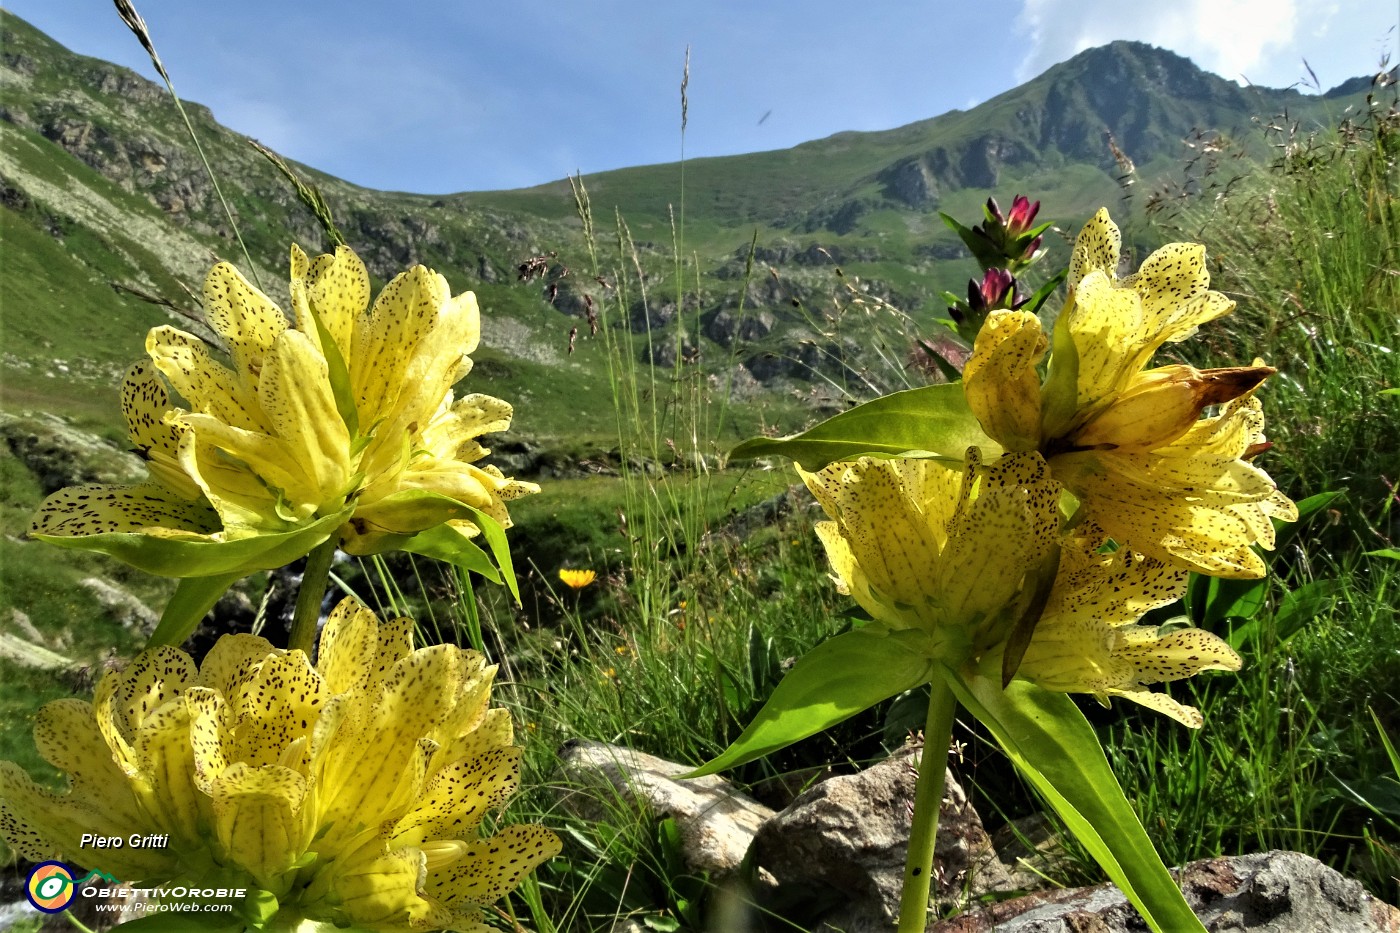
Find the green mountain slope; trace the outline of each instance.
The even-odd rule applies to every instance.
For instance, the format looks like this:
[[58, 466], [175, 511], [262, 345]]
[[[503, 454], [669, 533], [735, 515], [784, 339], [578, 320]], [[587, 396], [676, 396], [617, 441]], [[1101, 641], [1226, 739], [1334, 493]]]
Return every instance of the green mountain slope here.
[[[785, 150], [686, 162], [677, 164], [636, 167], [585, 178], [598, 227], [604, 279], [630, 282], [625, 298], [593, 281], [570, 186], [560, 181], [530, 189], [433, 197], [363, 189], [299, 165], [297, 169], [321, 186], [340, 225], [379, 282], [417, 261], [444, 272], [455, 289], [475, 289], [483, 306], [483, 345], [476, 374], [531, 415], [516, 424], [526, 435], [608, 435], [611, 425], [606, 358], [584, 320], [590, 300], [605, 311], [604, 324], [629, 331], [638, 355], [674, 366], [678, 327], [698, 365], [725, 376], [741, 362], [740, 396], [777, 400], [778, 415], [802, 416], [793, 391], [834, 382], [863, 392], [896, 384], [908, 327], [925, 331], [942, 311], [939, 291], [960, 288], [971, 269], [937, 211], [973, 218], [988, 194], [1030, 193], [1068, 227], [1121, 194], [1106, 134], [1136, 162], [1143, 182], [1175, 168], [1183, 138], [1200, 129], [1245, 134], [1253, 117], [1285, 112], [1304, 122], [1332, 122], [1364, 95], [1364, 85], [1313, 98], [1290, 91], [1237, 87], [1168, 52], [1135, 43], [1115, 43], [1079, 56], [980, 106], [879, 133], [844, 133]], [[0, 228], [5, 254], [0, 300], [5, 326], [1, 406], [50, 408], [110, 425], [116, 409], [101, 393], [140, 352], [147, 327], [181, 316], [112, 289], [113, 282], [195, 309], [201, 276], [217, 257], [248, 265], [232, 240], [216, 194], [164, 89], [119, 66], [73, 54], [11, 14], [0, 12]], [[218, 125], [206, 108], [187, 107], [236, 215], [263, 290], [280, 296], [289, 242], [322, 248], [320, 231], [280, 175], [237, 134]], [[833, 312], [854, 294], [882, 297], [916, 318], [914, 324], [885, 313], [840, 324]], [[518, 283], [514, 268], [526, 257], [556, 252], [545, 282]], [[617, 256], [614, 211], [626, 219], [638, 256]], [[671, 220], [683, 209], [679, 290]], [[757, 276], [744, 281], [748, 245], [758, 235]], [[582, 333], [572, 354], [567, 334], [577, 325]]]

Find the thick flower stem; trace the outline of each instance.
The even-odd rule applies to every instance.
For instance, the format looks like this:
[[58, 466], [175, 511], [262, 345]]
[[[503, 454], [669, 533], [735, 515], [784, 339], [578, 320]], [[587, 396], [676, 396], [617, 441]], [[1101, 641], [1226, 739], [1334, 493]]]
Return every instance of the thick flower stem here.
[[916, 786], [912, 827], [902, 888], [898, 933], [924, 933], [933, 867], [935, 840], [944, 788], [948, 747], [951, 739], [956, 700], [952, 691], [942, 677], [935, 675], [930, 684], [931, 692]]
[[300, 649], [310, 656], [315, 638], [320, 613], [335, 552], [340, 540], [334, 535], [309, 553], [299, 589], [293, 617], [288, 645], [288, 649]]

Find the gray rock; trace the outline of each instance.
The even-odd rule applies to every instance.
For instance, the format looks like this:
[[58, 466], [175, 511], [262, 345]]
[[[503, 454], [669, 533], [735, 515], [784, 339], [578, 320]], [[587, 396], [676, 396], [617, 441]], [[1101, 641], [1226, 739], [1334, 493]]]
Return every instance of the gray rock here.
[[[798, 796], [789, 807], [759, 830], [750, 860], [772, 882], [758, 894], [760, 903], [775, 907], [836, 896], [831, 907], [812, 919], [818, 929], [842, 930], [846, 933], [888, 933], [896, 922], [912, 816], [918, 762], [912, 750], [906, 750], [858, 774], [830, 778]], [[989, 838], [961, 786], [948, 773], [936, 844], [936, 899], [943, 904], [958, 907], [987, 892], [1015, 889], [1012, 880], [996, 858]]]
[[[1360, 883], [1347, 878], [1313, 858], [1296, 852], [1274, 851], [1256, 854], [1200, 860], [1174, 873], [1188, 901], [1210, 933], [1297, 933], [1314, 930], [1329, 933], [1397, 933], [1400, 929], [1400, 910], [1368, 895]], [[931, 925], [928, 933], [1088, 933], [1126, 933], [1143, 929], [1142, 920], [1115, 886], [1107, 884], [1094, 887], [1045, 892], [1022, 897]]]
[[741, 317], [737, 310], [719, 309], [702, 316], [702, 329], [705, 335], [723, 347], [729, 348], [737, 341], [751, 342], [767, 336], [773, 330], [777, 319], [771, 311], [749, 307], [745, 309]]
[[1004, 825], [992, 834], [992, 845], [1013, 884], [1013, 890], [1032, 890], [1043, 886], [1045, 878], [1065, 877], [1070, 869], [1068, 853], [1064, 849], [1059, 835], [1045, 815], [1036, 813]]
[[79, 581], [79, 585], [109, 614], [126, 629], [147, 636], [155, 630], [160, 617], [131, 593], [109, 582], [96, 577], [90, 577]]
[[50, 646], [49, 642], [33, 624], [28, 615], [17, 608], [11, 607], [5, 612], [0, 614], [0, 632], [11, 634], [30, 642], [42, 646]]
[[68, 670], [76, 666], [72, 660], [43, 646], [6, 632], [0, 632], [0, 658], [11, 662], [19, 666], [35, 670], [54, 671]]
[[559, 781], [566, 788], [559, 797], [564, 808], [585, 819], [602, 820], [619, 804], [643, 806], [659, 818], [674, 818], [680, 831], [685, 860], [690, 870], [709, 872], [714, 879], [737, 871], [758, 828], [775, 812], [736, 790], [731, 784], [716, 775], [679, 782], [676, 777], [692, 768], [618, 746], [576, 739], [560, 749]]
[[0, 440], [37, 478], [46, 495], [64, 487], [84, 483], [129, 484], [144, 481], [146, 472], [139, 458], [100, 436], [78, 429], [61, 417], [46, 413], [28, 413], [13, 415], [0, 413]]
[[878, 177], [882, 184], [885, 195], [912, 208], [930, 208], [937, 205], [940, 195], [938, 181], [926, 158], [908, 157], [882, 171]]

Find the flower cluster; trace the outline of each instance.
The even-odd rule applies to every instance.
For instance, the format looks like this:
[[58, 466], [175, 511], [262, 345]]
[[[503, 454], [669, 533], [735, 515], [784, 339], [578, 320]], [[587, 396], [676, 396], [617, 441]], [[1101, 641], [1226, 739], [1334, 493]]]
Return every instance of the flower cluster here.
[[559, 839], [539, 825], [509, 825], [483, 838], [482, 820], [515, 792], [521, 760], [506, 710], [488, 708], [494, 668], [480, 654], [445, 644], [413, 650], [408, 619], [381, 624], [365, 607], [346, 599], [329, 616], [314, 666], [303, 651], [274, 649], [265, 639], [246, 634], [223, 636], [198, 666], [184, 652], [168, 647], [153, 648], [99, 682], [93, 703], [68, 699], [46, 705], [36, 718], [35, 739], [44, 758], [69, 775], [69, 790], [59, 795], [37, 786], [14, 763], [0, 763], [0, 831], [25, 858], [62, 858], [89, 865], [93, 854], [79, 849], [82, 835], [168, 834], [168, 847], [106, 849], [99, 866], [128, 880], [256, 889], [275, 898], [289, 927], [302, 919], [384, 931], [442, 929], [486, 932], [480, 909], [512, 890], [526, 873], [560, 850]]
[[[1144, 555], [1216, 576], [1260, 577], [1266, 569], [1251, 545], [1273, 546], [1272, 519], [1296, 520], [1296, 508], [1249, 458], [1264, 447], [1261, 408], [1251, 392], [1274, 370], [1258, 362], [1249, 367], [1203, 370], [1179, 364], [1146, 369], [1159, 347], [1188, 338], [1198, 326], [1233, 310], [1234, 302], [1210, 289], [1201, 245], [1173, 243], [1152, 254], [1135, 275], [1117, 279], [1120, 234], [1102, 209], [1077, 237], [1069, 270], [1069, 296], [1057, 322], [1048, 372], [1043, 384], [1037, 368], [1051, 343], [1032, 314], [1014, 311], [992, 312], [983, 326], [964, 374], [967, 402], [987, 433], [1008, 451], [1039, 451], [1057, 479], [1080, 501], [1080, 519], [1095, 522], [1110, 538]], [[1201, 417], [1206, 408], [1224, 405], [1217, 415]]]
[[1004, 453], [989, 461], [973, 446], [960, 469], [927, 459], [859, 459], [801, 475], [832, 520], [816, 526], [838, 585], [888, 631], [922, 630], [926, 656], [956, 668], [972, 669], [999, 651], [1017, 653], [1004, 670], [1052, 690], [1124, 697], [1199, 728], [1200, 713], [1147, 686], [1212, 670], [1239, 670], [1242, 660], [1221, 638], [1193, 627], [1164, 632], [1139, 622], [1145, 613], [1182, 597], [1191, 569], [1220, 576], [1261, 577], [1265, 567], [1251, 545], [1273, 545], [1273, 518], [1296, 519], [1296, 508], [1248, 458], [1263, 448], [1262, 415], [1252, 392], [1273, 370], [1264, 365], [1204, 371], [1180, 364], [1147, 369], [1155, 351], [1234, 307], [1224, 296], [1209, 290], [1201, 246], [1177, 243], [1153, 254], [1136, 275], [1117, 279], [1118, 231], [1101, 210], [1078, 237], [1069, 275], [1070, 295], [1058, 323], [1046, 379], [1039, 372], [1051, 344], [1031, 312], [997, 309], [986, 316], [965, 372], [964, 390], [970, 410]]
[[[505, 501], [539, 489], [533, 484], [506, 479], [496, 467], [476, 465], [489, 452], [477, 438], [509, 427], [513, 409], [498, 398], [476, 394], [454, 399], [453, 387], [469, 370], [480, 331], [479, 308], [472, 292], [452, 296], [445, 278], [419, 265], [393, 279], [370, 306], [370, 280], [363, 262], [347, 248], [313, 258], [292, 247], [290, 289], [293, 320], [227, 262], [214, 267], [203, 286], [205, 316], [227, 359], [222, 362], [201, 339], [170, 326], [155, 327], [145, 342], [150, 359], [131, 368], [123, 384], [123, 407], [132, 443], [149, 467], [150, 481], [136, 487], [81, 486], [59, 490], [41, 505], [30, 531], [76, 547], [126, 533], [166, 540], [224, 543], [266, 537], [329, 521], [319, 540], [335, 536], [350, 553], [373, 553], [443, 524], [465, 538], [479, 531], [452, 503], [461, 503], [508, 527]], [[244, 572], [284, 564], [288, 554], [273, 551], [249, 557]], [[142, 564], [143, 568], [182, 576], [201, 571]], [[299, 554], [317, 544], [301, 542]]]

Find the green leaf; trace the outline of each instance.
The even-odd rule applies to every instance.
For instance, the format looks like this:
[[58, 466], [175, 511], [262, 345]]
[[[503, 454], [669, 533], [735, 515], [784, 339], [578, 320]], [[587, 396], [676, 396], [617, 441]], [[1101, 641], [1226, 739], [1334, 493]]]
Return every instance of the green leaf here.
[[1382, 549], [1364, 552], [1366, 556], [1380, 557], [1392, 559], [1396, 560], [1400, 560], [1400, 548], [1386, 548]]
[[1321, 614], [1331, 609], [1344, 588], [1343, 581], [1335, 579], [1324, 579], [1309, 582], [1292, 591], [1282, 600], [1274, 617], [1274, 630], [1280, 644], [1285, 643]]
[[949, 383], [901, 391], [871, 401], [837, 415], [803, 433], [784, 438], [753, 438], [738, 445], [730, 454], [730, 459], [741, 460], [774, 455], [786, 456], [813, 472], [835, 461], [852, 459], [863, 455], [888, 457], [905, 456], [929, 457], [962, 463], [968, 446], [981, 446], [985, 460], [1001, 455], [1000, 445], [985, 435], [966, 402], [961, 383]]
[[1060, 437], [1067, 431], [1078, 410], [1078, 350], [1069, 329], [1069, 319], [1073, 305], [1067, 302], [1060, 310], [1052, 331], [1051, 356], [1046, 380], [1042, 388], [1042, 432], [1044, 436]]
[[257, 533], [223, 542], [199, 538], [170, 538], [138, 533], [108, 533], [80, 536], [64, 536], [33, 534], [33, 538], [66, 548], [104, 553], [146, 573], [179, 578], [242, 575], [283, 566], [305, 555], [332, 535], [353, 513], [353, 506], [286, 532]]
[[490, 548], [494, 562], [480, 546], [452, 527], [444, 524], [405, 539], [398, 545], [398, 549], [450, 563], [470, 572], [476, 572], [494, 584], [504, 583], [519, 606], [520, 595], [503, 529], [486, 515], [480, 513], [480, 523], [476, 517], [471, 520], [482, 530], [482, 536]]
[[993, 677], [977, 675], [965, 681], [944, 667], [944, 673], [961, 703], [987, 727], [1024, 777], [1034, 786], [1157, 933], [1205, 931], [1162, 862], [1117, 781], [1089, 723], [1066, 694], [1048, 691], [1025, 681], [1013, 681], [1004, 691]]
[[352, 438], [357, 437], [359, 429], [358, 413], [346, 363], [340, 350], [308, 293], [307, 306], [316, 328], [323, 355], [328, 365], [328, 375], [337, 409]]
[[[401, 550], [437, 559], [480, 574], [495, 583], [505, 583], [519, 605], [521, 599], [504, 528], [490, 516], [478, 509], [440, 493], [419, 489], [412, 489], [392, 494], [375, 505], [379, 512], [375, 520], [386, 533], [372, 537], [372, 543], [366, 547], [352, 546], [352, 552], [358, 554], [376, 554], [392, 550]], [[459, 520], [469, 521], [478, 528], [494, 562], [479, 545], [446, 523]]]
[[1210, 628], [1227, 619], [1253, 619], [1264, 606], [1269, 584], [1267, 579], [1225, 579], [1210, 577], [1206, 586], [1206, 594], [1198, 622], [1201, 627]]
[[260, 889], [255, 889], [243, 898], [242, 912], [252, 925], [259, 927], [266, 925], [278, 913], [280, 906], [278, 899], [272, 892]]
[[178, 647], [187, 639], [218, 600], [233, 584], [244, 576], [240, 573], [218, 576], [185, 578], [179, 582], [175, 593], [165, 607], [159, 623], [147, 643], [147, 648], [163, 645]]
[[724, 753], [684, 777], [697, 777], [722, 771], [756, 759], [819, 732], [929, 679], [932, 664], [922, 649], [928, 636], [910, 629], [887, 634], [865, 627], [830, 638], [802, 657], [777, 686], [770, 698], [747, 728]]
[[1396, 777], [1400, 779], [1400, 755], [1391, 741], [1379, 717], [1373, 708], [1367, 707], [1383, 747], [1386, 753]]
[[1044, 304], [1066, 279], [1068, 274], [1068, 268], [1059, 271], [1038, 288], [1024, 305], [1019, 309], [1037, 315]]

